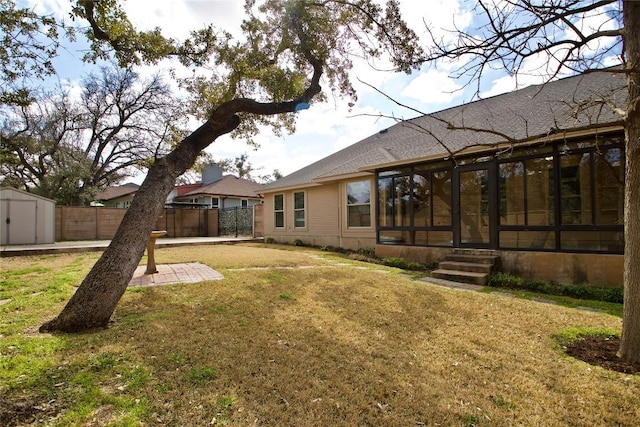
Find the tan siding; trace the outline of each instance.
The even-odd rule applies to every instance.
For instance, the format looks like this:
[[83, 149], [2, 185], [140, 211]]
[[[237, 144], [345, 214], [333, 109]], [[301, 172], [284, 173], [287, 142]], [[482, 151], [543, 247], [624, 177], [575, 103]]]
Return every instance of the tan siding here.
[[339, 227], [338, 184], [309, 188], [306, 193], [308, 205], [307, 207], [308, 227], [310, 234], [320, 236], [337, 236], [339, 231]]
[[[333, 183], [292, 191], [268, 193], [264, 199], [264, 223], [265, 237], [274, 239], [278, 242], [292, 243], [296, 240], [300, 240], [306, 244], [317, 246], [332, 246], [353, 249], [375, 246], [375, 222], [373, 218], [371, 227], [350, 229], [346, 227], [346, 192], [345, 187], [346, 181]], [[305, 191], [306, 223], [306, 228], [294, 228], [293, 194], [298, 191]], [[275, 194], [285, 194], [285, 229], [274, 229], [274, 206], [273, 199]], [[372, 218], [376, 207], [372, 205]], [[372, 188], [372, 193], [374, 188], [372, 180]]]

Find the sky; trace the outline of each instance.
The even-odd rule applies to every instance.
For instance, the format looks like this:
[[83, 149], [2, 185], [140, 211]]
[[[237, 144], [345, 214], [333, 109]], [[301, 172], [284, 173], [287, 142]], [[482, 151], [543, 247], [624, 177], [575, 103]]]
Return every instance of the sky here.
[[[250, 162], [259, 175], [270, 174], [276, 169], [286, 175], [359, 141], [395, 123], [390, 117], [405, 118], [415, 117], [418, 113], [399, 106], [387, 98], [384, 94], [423, 113], [430, 113], [473, 100], [474, 87], [463, 87], [464, 82], [449, 77], [456, 64], [441, 62], [435, 67], [424, 68], [411, 74], [376, 71], [365, 63], [356, 63], [350, 75], [358, 94], [358, 102], [350, 109], [346, 101], [329, 95], [328, 101], [297, 113], [297, 131], [294, 135], [275, 136], [269, 131], [262, 132], [254, 139], [260, 145], [257, 150], [241, 141], [223, 135], [206, 149], [217, 159], [234, 158], [246, 153]], [[165, 36], [183, 39], [188, 36], [190, 30], [200, 28], [210, 23], [236, 35], [244, 15], [243, 0], [129, 0], [124, 3], [129, 18], [138, 29], [161, 28]], [[457, 28], [471, 28], [478, 24], [475, 15], [469, 9], [469, 2], [462, 0], [401, 0], [401, 11], [406, 21], [421, 39], [426, 41], [425, 23], [444, 38], [449, 36], [445, 29]], [[495, 71], [485, 75], [480, 96], [486, 97], [513, 90], [517, 85], [521, 87], [542, 82], [542, 78], [523, 74], [517, 80], [503, 72]], [[71, 84], [76, 84], [89, 66], [81, 63], [83, 44], [75, 44], [67, 47], [55, 62], [60, 77]], [[66, 0], [21, 0], [37, 10], [46, 10], [68, 18], [71, 4]], [[155, 67], [146, 67], [140, 70], [141, 74], [164, 71]], [[531, 58], [529, 66], [533, 69], [539, 66], [540, 59]], [[139, 183], [144, 179], [142, 174], [133, 180]]]

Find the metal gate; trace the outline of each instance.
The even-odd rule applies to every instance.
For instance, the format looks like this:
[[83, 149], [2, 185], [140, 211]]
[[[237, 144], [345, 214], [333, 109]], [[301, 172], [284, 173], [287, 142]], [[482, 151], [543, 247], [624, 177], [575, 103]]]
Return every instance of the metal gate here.
[[218, 218], [218, 230], [220, 236], [229, 235], [235, 235], [233, 236], [244, 235], [253, 236], [253, 207], [233, 207], [220, 210]]

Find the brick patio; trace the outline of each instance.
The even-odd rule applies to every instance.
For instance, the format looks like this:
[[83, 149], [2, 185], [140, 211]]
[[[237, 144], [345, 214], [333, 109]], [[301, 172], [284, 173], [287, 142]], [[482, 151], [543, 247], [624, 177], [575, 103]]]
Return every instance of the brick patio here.
[[145, 274], [146, 266], [142, 265], [138, 266], [128, 287], [145, 286], [158, 286], [179, 283], [196, 283], [209, 280], [219, 280], [223, 278], [222, 274], [203, 264], [197, 263], [182, 263], [180, 264], [158, 264], [157, 267], [158, 272], [153, 274]]

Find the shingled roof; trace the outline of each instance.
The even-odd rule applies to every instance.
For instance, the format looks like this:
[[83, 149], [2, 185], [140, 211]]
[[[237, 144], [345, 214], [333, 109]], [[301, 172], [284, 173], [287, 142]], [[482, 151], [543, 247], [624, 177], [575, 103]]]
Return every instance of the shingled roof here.
[[120, 186], [114, 186], [108, 187], [103, 191], [99, 193], [95, 196], [95, 199], [101, 201], [107, 201], [127, 196], [133, 196], [138, 191], [139, 185], [132, 183], [127, 183]]
[[[307, 186], [314, 183], [381, 167], [425, 160], [452, 157], [470, 148], [488, 149], [500, 144], [522, 143], [546, 137], [552, 139], [567, 132], [621, 125], [624, 119], [609, 106], [624, 107], [627, 93], [625, 76], [621, 73], [603, 72], [593, 72], [525, 88], [504, 94], [476, 101], [400, 122], [367, 138], [263, 187], [262, 191], [291, 187]], [[601, 101], [607, 100], [609, 107]]]
[[210, 184], [203, 186], [181, 195], [180, 197], [203, 195], [219, 196], [245, 198], [258, 198], [257, 192], [261, 189], [261, 184], [248, 180], [236, 177], [232, 175], [225, 175], [221, 179]]

